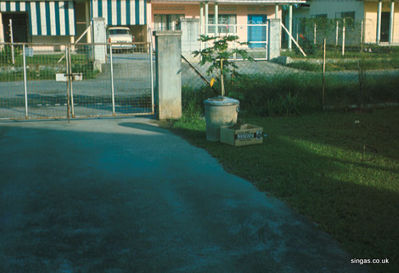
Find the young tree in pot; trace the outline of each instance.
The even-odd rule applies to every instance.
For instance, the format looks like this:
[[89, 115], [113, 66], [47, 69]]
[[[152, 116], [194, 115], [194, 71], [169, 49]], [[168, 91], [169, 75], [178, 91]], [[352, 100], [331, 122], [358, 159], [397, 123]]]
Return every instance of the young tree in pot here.
[[208, 63], [211, 64], [207, 70], [208, 75], [216, 73], [219, 77], [221, 97], [210, 98], [204, 101], [205, 107], [205, 114], [207, 133], [207, 140], [214, 141], [219, 141], [220, 137], [220, 127], [226, 125], [234, 125], [237, 121], [237, 117], [239, 106], [239, 101], [231, 98], [225, 97], [225, 89], [224, 80], [226, 75], [234, 76], [238, 76], [236, 63], [230, 60], [236, 55], [241, 56], [242, 60], [253, 60], [253, 58], [249, 56], [246, 50], [237, 48], [229, 49], [229, 43], [235, 42], [241, 45], [247, 44], [238, 42], [239, 37], [237, 36], [229, 35], [221, 37], [210, 37], [205, 35], [201, 35], [199, 40], [207, 44], [212, 43], [212, 45], [200, 51], [194, 51], [193, 53], [195, 57], [200, 56], [201, 58], [200, 64], [204, 65]]
[[212, 41], [212, 46], [206, 48], [200, 51], [193, 51], [194, 57], [200, 56], [201, 61], [200, 62], [201, 65], [210, 64], [209, 68], [207, 70], [208, 75], [213, 74], [216, 70], [216, 74], [219, 75], [220, 79], [221, 96], [224, 97], [225, 95], [224, 79], [226, 75], [235, 76], [240, 76], [236, 69], [238, 68], [235, 62], [231, 61], [233, 57], [239, 55], [242, 60], [246, 60], [253, 61], [254, 59], [250, 56], [246, 50], [237, 48], [231, 49], [228, 48], [229, 44], [230, 43], [234, 42], [240, 45], [247, 45], [247, 43], [238, 42], [239, 37], [234, 35], [230, 35], [219, 37], [212, 37], [205, 35], [201, 35], [199, 41], [208, 44]]

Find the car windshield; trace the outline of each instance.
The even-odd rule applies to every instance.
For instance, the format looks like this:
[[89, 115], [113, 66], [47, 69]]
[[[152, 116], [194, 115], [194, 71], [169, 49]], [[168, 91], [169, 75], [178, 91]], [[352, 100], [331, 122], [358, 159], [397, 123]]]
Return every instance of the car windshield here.
[[109, 34], [113, 35], [122, 34], [129, 34], [129, 30], [125, 29], [111, 29], [110, 31], [109, 29]]

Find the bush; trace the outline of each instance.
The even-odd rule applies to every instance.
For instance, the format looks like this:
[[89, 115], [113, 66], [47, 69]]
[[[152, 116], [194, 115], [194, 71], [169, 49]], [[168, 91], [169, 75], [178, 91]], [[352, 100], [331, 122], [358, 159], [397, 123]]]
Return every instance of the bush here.
[[208, 87], [205, 87], [198, 90], [194, 90], [188, 87], [183, 87], [182, 92], [182, 101], [183, 115], [188, 118], [196, 118], [203, 115], [204, 113], [203, 101], [210, 97], [212, 97], [215, 95], [215, 91]]

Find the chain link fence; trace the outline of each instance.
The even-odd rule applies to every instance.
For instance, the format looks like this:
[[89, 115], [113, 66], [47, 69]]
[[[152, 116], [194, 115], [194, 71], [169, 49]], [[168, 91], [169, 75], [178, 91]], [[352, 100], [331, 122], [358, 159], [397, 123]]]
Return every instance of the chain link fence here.
[[[390, 25], [388, 21], [382, 20], [379, 24], [376, 20], [367, 18], [360, 20], [354, 20], [351, 16], [347, 17], [332, 19], [323, 17], [309, 18], [298, 18], [294, 21], [292, 34], [297, 43], [302, 47], [308, 56], [321, 56], [322, 52], [319, 47], [326, 39], [327, 48], [329, 49], [327, 53], [332, 57], [344, 56], [347, 55], [352, 56], [352, 53], [367, 52], [372, 52], [377, 53], [382, 52], [386, 52], [390, 49], [382, 50], [377, 44], [384, 47], [388, 47], [393, 44], [399, 45], [399, 40], [395, 37], [395, 30]], [[287, 35], [283, 35], [284, 46], [288, 38]], [[298, 48], [294, 48], [295, 52], [299, 53]]]
[[[306, 57], [294, 50], [282, 52], [282, 56], [272, 61], [246, 61], [234, 60], [239, 77], [225, 76], [226, 90], [228, 96], [234, 97], [240, 100], [242, 111], [268, 116], [275, 115], [295, 114], [307, 111], [326, 109], [324, 110], [343, 109], [349, 111], [353, 109], [366, 109], [399, 104], [399, 48], [371, 45], [372, 50], [355, 51], [342, 57], [340, 48], [338, 52], [335, 46], [328, 46], [326, 37], [326, 45], [324, 48], [324, 38], [322, 43], [313, 45], [318, 54], [310, 54]], [[207, 75], [207, 65], [201, 66], [199, 60], [192, 59], [190, 60], [183, 60], [182, 69], [183, 103], [186, 108], [198, 104], [197, 110], [202, 112], [202, 101], [208, 97], [220, 95], [219, 80], [220, 74]], [[215, 78], [215, 84], [210, 88], [211, 79]]]
[[154, 114], [153, 98], [154, 60], [150, 43], [110, 44], [48, 44], [2, 43], [0, 47], [0, 119], [29, 119], [79, 117]]

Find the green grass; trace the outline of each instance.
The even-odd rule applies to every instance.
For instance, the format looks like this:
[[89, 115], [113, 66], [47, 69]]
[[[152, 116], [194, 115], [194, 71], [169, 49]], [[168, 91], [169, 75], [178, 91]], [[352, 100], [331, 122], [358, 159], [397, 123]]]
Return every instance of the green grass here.
[[352, 112], [344, 113], [330, 112], [309, 114], [301, 116], [277, 117], [246, 117], [243, 121], [262, 126], [267, 135], [262, 145], [242, 147], [234, 147], [218, 143], [206, 142], [205, 137], [205, 123], [203, 119], [192, 114], [178, 121], [167, 124], [172, 131], [182, 136], [194, 145], [204, 148], [222, 163], [225, 169], [254, 183], [259, 189], [283, 200], [296, 211], [317, 223], [320, 229], [329, 233], [347, 250], [352, 258], [389, 258], [391, 264], [371, 266], [374, 272], [399, 272], [399, 245], [395, 238], [399, 238], [399, 111], [398, 107], [389, 109], [377, 110], [371, 113]]
[[[345, 53], [342, 57], [342, 51], [341, 46], [336, 47], [334, 46], [327, 46], [326, 54], [326, 58], [336, 58], [340, 59], [353, 58], [386, 58], [399, 57], [399, 47], [381, 47], [373, 45], [364, 45], [364, 50], [362, 53], [359, 46], [347, 46], [345, 49]], [[323, 49], [321, 44], [314, 45], [313, 44], [307, 45], [308, 49], [304, 51], [307, 55], [307, 57], [304, 57], [293, 44], [294, 50], [290, 51], [286, 50], [281, 52], [281, 56], [288, 56], [294, 58], [322, 58], [323, 56]], [[370, 50], [371, 52], [365, 51]]]
[[[342, 55], [340, 46], [336, 48], [331, 46], [326, 49], [326, 58], [337, 61], [333, 63], [327, 61], [326, 68], [327, 71], [334, 71], [357, 70], [359, 61], [363, 63], [364, 67], [368, 70], [399, 69], [399, 49], [396, 47], [383, 47], [369, 46], [365, 45], [364, 49], [369, 49], [373, 52], [360, 52], [360, 47], [347, 47], [344, 57]], [[282, 51], [280, 55], [290, 57], [296, 60], [295, 62], [287, 65], [289, 67], [310, 71], [320, 72], [322, 68], [320, 64], [314, 63], [314, 59], [323, 60], [323, 51], [321, 45], [316, 45], [310, 44], [305, 52], [307, 53], [307, 57], [304, 57], [298, 50], [286, 51]]]
[[[297, 72], [290, 72], [268, 75], [244, 75], [232, 82], [231, 79], [227, 79], [225, 83], [228, 97], [229, 96], [240, 100], [242, 111], [259, 116], [272, 116], [286, 114], [296, 114], [313, 112], [322, 108], [322, 77], [321, 73]], [[395, 103], [399, 103], [399, 77], [395, 74], [383, 73], [379, 73], [375, 75], [367, 74], [361, 84], [359, 82], [359, 75], [356, 71], [349, 73], [334, 73], [328, 74], [326, 78], [325, 101], [325, 105], [340, 108], [345, 108], [351, 105], [356, 104]], [[209, 88], [204, 88], [200, 90], [193, 90], [187, 87], [183, 87], [183, 106], [189, 112], [194, 114], [202, 111], [202, 101], [209, 97], [217, 95], [214, 91]], [[219, 90], [218, 83], [216, 83], [215, 89]]]
[[[64, 72], [66, 68], [64, 53], [49, 54], [37, 54], [31, 57], [26, 56], [27, 74], [28, 80], [55, 80], [56, 73]], [[16, 47], [15, 50], [15, 63], [13, 66], [11, 59], [11, 54], [10, 49], [4, 50], [0, 52], [0, 81], [23, 81], [23, 57], [21, 53], [21, 49]], [[77, 53], [75, 54], [71, 54], [72, 72], [75, 73], [83, 73], [85, 79], [91, 79], [95, 78], [98, 72], [93, 70], [93, 63], [87, 54]]]
[[[362, 60], [364, 66], [369, 70], [378, 70], [395, 69], [399, 69], [399, 58], [394, 59], [366, 59]], [[343, 71], [347, 70], [356, 71], [359, 69], [359, 63], [357, 59], [353, 61], [340, 61], [332, 63], [326, 63], [326, 71], [330, 72], [333, 71]], [[288, 67], [299, 69], [307, 71], [322, 72], [322, 65], [312, 62], [306, 61], [305, 59], [302, 61], [298, 61], [291, 63], [287, 64]]]

